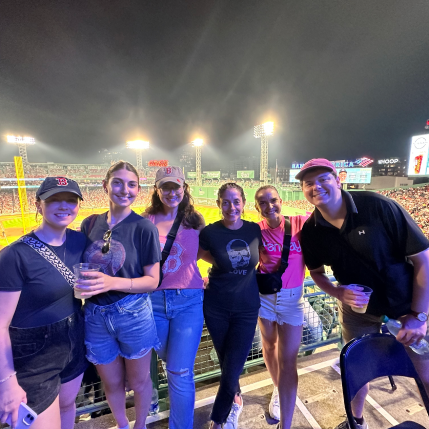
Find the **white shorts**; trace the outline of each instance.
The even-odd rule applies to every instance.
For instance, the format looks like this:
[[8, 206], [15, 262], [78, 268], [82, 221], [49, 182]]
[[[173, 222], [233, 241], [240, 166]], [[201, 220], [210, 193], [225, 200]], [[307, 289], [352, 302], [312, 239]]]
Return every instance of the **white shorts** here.
[[261, 306], [259, 312], [259, 317], [270, 321], [274, 321], [281, 325], [284, 323], [294, 326], [300, 326], [304, 325], [304, 313], [303, 284], [301, 286], [289, 289], [281, 289], [281, 291], [275, 294], [265, 295], [260, 294]]

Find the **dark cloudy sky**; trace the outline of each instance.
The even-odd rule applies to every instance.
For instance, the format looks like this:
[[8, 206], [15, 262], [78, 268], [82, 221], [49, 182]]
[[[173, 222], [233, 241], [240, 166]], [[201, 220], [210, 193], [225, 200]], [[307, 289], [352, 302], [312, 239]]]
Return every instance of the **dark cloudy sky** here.
[[[366, 155], [375, 158], [407, 155], [411, 135], [425, 133], [424, 125], [429, 116], [429, 2], [425, 0], [284, 0], [278, 1], [228, 0], [213, 1], [197, 0], [93, 0], [79, 1], [0, 0], [0, 134], [30, 134], [38, 140], [38, 146], [28, 150], [29, 161], [96, 162], [98, 149], [122, 147], [127, 139], [148, 138], [153, 147], [147, 156], [151, 158], [174, 157], [180, 147], [201, 132], [209, 145], [203, 152], [203, 167], [242, 154], [259, 154], [258, 141], [252, 137], [252, 126], [271, 117], [275, 122], [276, 134], [270, 141], [270, 165], [277, 158], [284, 165], [321, 156], [333, 159], [349, 159]], [[0, 161], [10, 161], [16, 151], [2, 140], [0, 144]], [[124, 150], [130, 161], [135, 158]]]

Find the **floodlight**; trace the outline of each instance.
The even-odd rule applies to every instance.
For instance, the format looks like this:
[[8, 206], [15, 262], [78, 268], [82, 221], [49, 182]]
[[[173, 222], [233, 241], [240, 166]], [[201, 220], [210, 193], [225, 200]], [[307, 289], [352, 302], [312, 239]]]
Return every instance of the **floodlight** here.
[[138, 171], [142, 171], [143, 169], [142, 155], [142, 151], [146, 149], [149, 149], [149, 141], [137, 140], [133, 141], [129, 141], [126, 143], [126, 147], [130, 149], [136, 150], [137, 166], [136, 164], [137, 170]]
[[203, 139], [199, 138], [198, 138], [191, 142], [193, 146], [196, 150], [196, 182], [197, 186], [202, 186], [201, 162], [201, 150], [204, 143]]
[[201, 147], [204, 143], [203, 139], [199, 138], [198, 138], [193, 141], [192, 140], [192, 145], [195, 147]]
[[254, 126], [254, 138], [261, 138], [261, 147], [260, 170], [260, 181], [264, 184], [268, 184], [268, 136], [273, 135], [274, 127], [273, 122], [267, 122], [262, 124]]
[[35, 144], [35, 140], [33, 137], [25, 136], [24, 137], [20, 136], [8, 135], [6, 139], [8, 143], [14, 144], [18, 146], [19, 154], [22, 158], [23, 164], [26, 165], [28, 164], [27, 151], [27, 146], [29, 145], [33, 145]]
[[141, 150], [150, 148], [149, 147], [149, 141], [137, 140], [133, 141], [129, 141], [126, 143], [126, 147], [130, 149]]
[[20, 136], [8, 135], [7, 138], [7, 142], [15, 144], [27, 144], [31, 145], [35, 144], [35, 139], [32, 137], [25, 136], [25, 137]]

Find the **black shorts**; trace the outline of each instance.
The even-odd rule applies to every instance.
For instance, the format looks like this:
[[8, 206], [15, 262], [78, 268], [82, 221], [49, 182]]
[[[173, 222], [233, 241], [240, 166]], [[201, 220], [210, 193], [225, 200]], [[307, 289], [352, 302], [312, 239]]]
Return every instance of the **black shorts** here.
[[59, 393], [61, 385], [72, 380], [84, 372], [88, 365], [85, 355], [84, 334], [83, 316], [80, 312], [73, 314], [62, 320], [49, 325], [33, 328], [20, 328], [10, 327], [9, 331], [12, 345], [14, 367], [17, 372], [17, 379], [19, 384], [27, 394], [27, 405], [39, 414], [45, 410], [52, 404]]

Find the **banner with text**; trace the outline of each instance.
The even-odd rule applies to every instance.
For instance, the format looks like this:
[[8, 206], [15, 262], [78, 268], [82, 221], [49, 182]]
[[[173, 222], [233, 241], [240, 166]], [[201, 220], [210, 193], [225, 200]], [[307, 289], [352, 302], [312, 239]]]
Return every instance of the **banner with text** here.
[[254, 179], [254, 170], [246, 170], [242, 171], [237, 171], [237, 178], [242, 179], [246, 178], [253, 179]]

